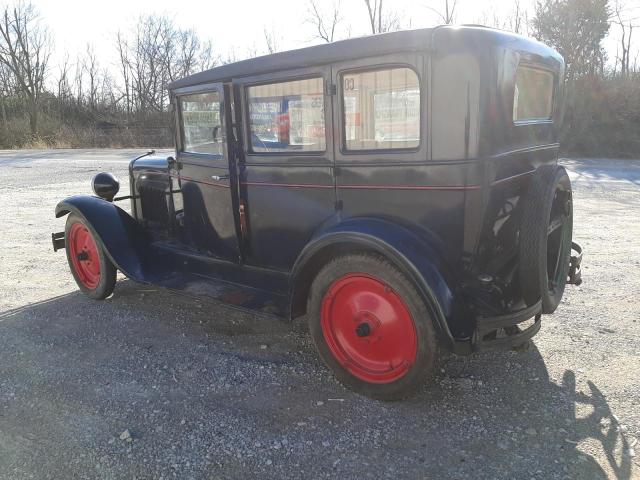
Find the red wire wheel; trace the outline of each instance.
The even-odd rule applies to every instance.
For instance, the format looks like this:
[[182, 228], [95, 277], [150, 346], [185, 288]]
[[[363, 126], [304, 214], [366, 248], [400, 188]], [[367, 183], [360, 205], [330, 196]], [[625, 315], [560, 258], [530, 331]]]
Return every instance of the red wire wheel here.
[[100, 282], [101, 275], [100, 260], [97, 244], [91, 233], [86, 226], [78, 222], [72, 224], [67, 237], [67, 243], [69, 250], [70, 259], [78, 279], [87, 289], [92, 290], [97, 288]]
[[383, 282], [372, 276], [362, 273], [355, 273], [345, 275], [333, 282], [323, 298], [321, 308], [321, 327], [324, 338], [331, 353], [343, 368], [359, 379], [369, 383], [382, 384], [394, 382], [406, 375], [416, 361], [417, 349], [417, 337], [415, 325], [408, 307], [397, 293]]

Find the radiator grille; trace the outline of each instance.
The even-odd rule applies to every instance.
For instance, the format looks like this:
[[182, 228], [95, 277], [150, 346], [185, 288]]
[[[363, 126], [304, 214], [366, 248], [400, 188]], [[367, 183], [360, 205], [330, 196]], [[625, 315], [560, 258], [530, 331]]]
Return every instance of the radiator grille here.
[[143, 181], [138, 183], [138, 190], [140, 197], [141, 206], [143, 219], [147, 221], [167, 224], [169, 219], [167, 186], [164, 182], [150, 181]]

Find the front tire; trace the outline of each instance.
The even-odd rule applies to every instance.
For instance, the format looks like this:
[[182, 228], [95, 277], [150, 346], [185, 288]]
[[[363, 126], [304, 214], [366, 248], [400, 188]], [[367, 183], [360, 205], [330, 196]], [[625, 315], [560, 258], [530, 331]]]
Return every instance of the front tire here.
[[339, 381], [356, 392], [381, 400], [398, 400], [410, 396], [433, 375], [438, 355], [438, 346], [432, 318], [424, 302], [411, 282], [395, 267], [383, 258], [368, 254], [350, 254], [336, 258], [323, 267], [312, 283], [307, 309], [309, 321], [309, 329], [320, 356]]
[[107, 256], [101, 241], [95, 234], [84, 218], [74, 214], [70, 214], [67, 219], [65, 227], [65, 236], [66, 254], [70, 269], [77, 284], [81, 291], [90, 298], [101, 300], [111, 295], [115, 287], [116, 279], [116, 268]]

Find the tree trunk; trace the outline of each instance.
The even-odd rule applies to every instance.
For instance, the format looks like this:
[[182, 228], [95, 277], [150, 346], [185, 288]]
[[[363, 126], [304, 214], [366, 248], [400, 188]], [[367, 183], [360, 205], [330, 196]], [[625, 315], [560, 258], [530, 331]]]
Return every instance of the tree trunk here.
[[7, 132], [8, 128], [7, 115], [6, 113], [5, 98], [3, 94], [1, 97], [0, 95], [0, 111], [2, 122], [2, 127], [3, 143], [7, 141], [8, 141], [8, 137]]
[[37, 136], [38, 130], [38, 103], [36, 99], [30, 99], [29, 119], [30, 129], [32, 136]]

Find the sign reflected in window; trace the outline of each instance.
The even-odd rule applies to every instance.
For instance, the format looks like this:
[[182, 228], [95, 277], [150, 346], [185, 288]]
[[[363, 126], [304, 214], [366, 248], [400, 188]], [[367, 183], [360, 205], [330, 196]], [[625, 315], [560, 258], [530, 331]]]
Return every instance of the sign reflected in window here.
[[323, 78], [315, 78], [248, 87], [249, 118], [252, 152], [270, 152], [301, 151], [305, 152], [324, 151], [326, 147], [325, 132]]
[[415, 72], [409, 68], [394, 68], [348, 74], [342, 76], [343, 92], [344, 137], [345, 147], [349, 150], [365, 150], [418, 148], [420, 141], [420, 94], [419, 81]]
[[199, 93], [180, 97], [180, 104], [182, 123], [182, 129], [184, 137], [184, 151], [192, 153], [222, 155], [222, 131], [220, 117], [220, 101], [218, 92]]

